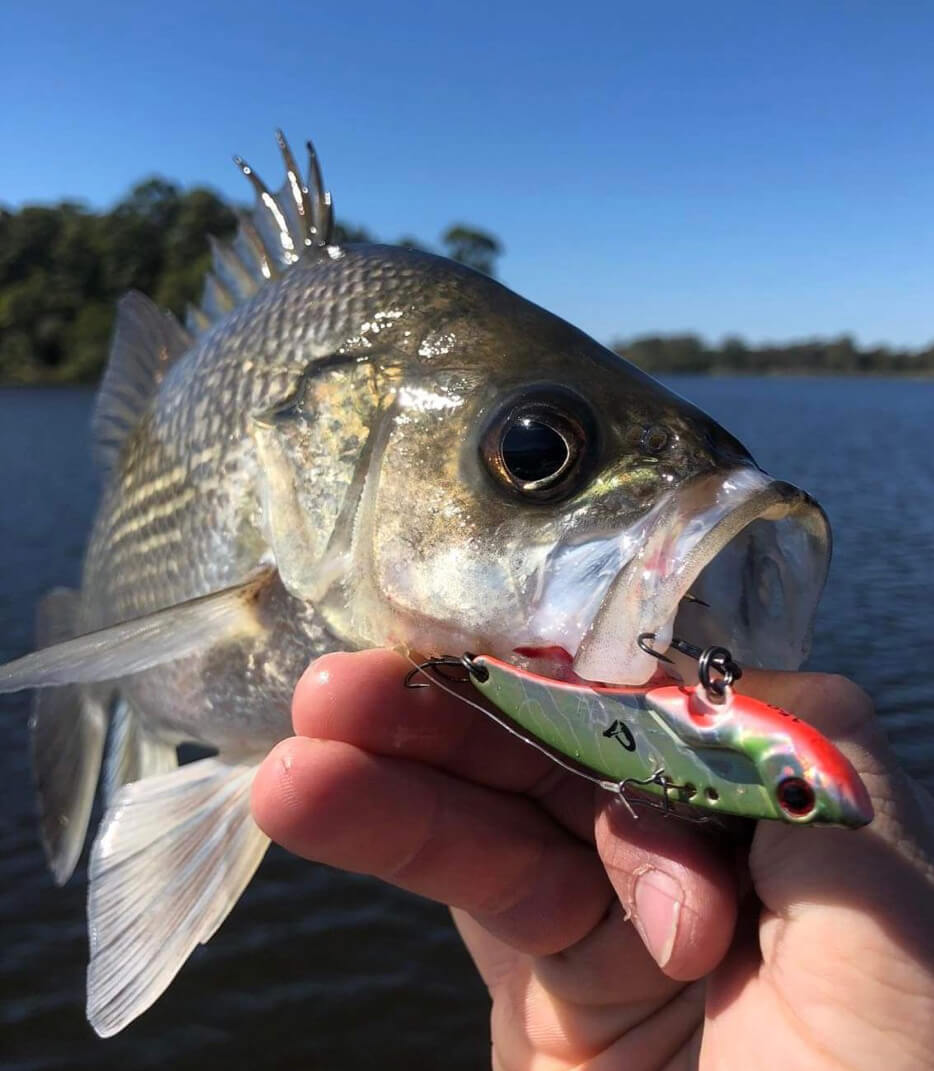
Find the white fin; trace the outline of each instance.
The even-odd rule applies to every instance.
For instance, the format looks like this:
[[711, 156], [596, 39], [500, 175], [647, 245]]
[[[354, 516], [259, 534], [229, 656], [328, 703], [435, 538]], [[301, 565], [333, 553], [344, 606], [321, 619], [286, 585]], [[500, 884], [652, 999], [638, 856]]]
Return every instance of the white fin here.
[[131, 291], [119, 301], [108, 363], [98, 394], [92, 421], [92, 432], [96, 458], [103, 469], [108, 472], [114, 467], [128, 437], [136, 426], [169, 367], [192, 346], [192, 337], [169, 312], [164, 312], [142, 294]]
[[207, 942], [230, 911], [262, 859], [269, 842], [251, 818], [249, 797], [256, 766], [229, 765], [219, 758], [208, 758], [189, 764], [169, 774], [124, 786], [108, 810], [96, 839], [89, 868], [90, 885], [88, 907], [91, 958], [88, 970], [88, 1020], [100, 1036], [114, 1035], [149, 1007], [164, 991], [198, 943]]
[[[34, 778], [37, 788], [41, 838], [48, 863], [57, 884], [64, 884], [72, 873], [82, 850], [99, 774], [107, 723], [106, 710], [100, 703], [83, 694], [80, 687], [69, 685], [36, 693], [29, 725]], [[59, 642], [72, 634], [80, 596], [76, 591], [57, 589], [41, 599], [37, 613], [37, 643]]]
[[0, 667], [0, 694], [24, 689], [103, 681], [125, 677], [208, 646], [221, 638], [258, 627], [252, 608], [259, 591], [271, 574], [268, 569], [244, 584], [165, 609], [135, 620], [108, 627], [30, 654]]
[[185, 324], [193, 334], [203, 333], [225, 316], [238, 303], [245, 300], [303, 256], [324, 248], [333, 239], [333, 207], [331, 195], [325, 190], [314, 147], [308, 142], [308, 176], [303, 178], [282, 132], [276, 130], [276, 137], [286, 170], [286, 181], [277, 193], [270, 192], [251, 166], [239, 157], [235, 157], [236, 163], [253, 188], [256, 200], [252, 213], [240, 213], [237, 233], [230, 242], [211, 240], [212, 266], [206, 279], [200, 307], [189, 307]]
[[171, 772], [178, 767], [176, 746], [160, 739], [145, 730], [139, 716], [127, 700], [120, 696], [111, 717], [111, 729], [104, 775], [104, 798], [109, 804], [119, 789], [125, 784]]

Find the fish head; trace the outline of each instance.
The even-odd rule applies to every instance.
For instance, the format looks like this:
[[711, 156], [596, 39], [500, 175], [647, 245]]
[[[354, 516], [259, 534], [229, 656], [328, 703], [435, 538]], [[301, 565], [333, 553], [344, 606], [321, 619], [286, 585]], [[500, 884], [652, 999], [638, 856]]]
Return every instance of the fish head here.
[[[342, 342], [342, 353], [383, 368], [380, 405], [368, 425], [365, 472], [347, 483], [353, 510], [343, 509], [345, 536], [338, 561], [318, 575], [330, 576], [328, 591], [305, 592], [323, 611], [332, 630], [354, 644], [402, 645], [427, 654], [474, 650], [517, 661], [516, 648], [556, 648], [569, 653], [580, 676], [605, 682], [638, 683], [651, 677], [657, 663], [635, 643], [640, 633], [653, 632], [662, 651], [675, 626], [694, 643], [722, 643], [748, 663], [789, 668], [800, 663], [827, 567], [829, 538], [825, 517], [805, 494], [764, 474], [739, 442], [704, 413], [574, 327], [485, 276], [428, 254], [368, 247], [347, 257], [381, 257], [381, 288], [358, 318], [383, 324], [377, 352]], [[710, 605], [681, 604], [689, 589]]]

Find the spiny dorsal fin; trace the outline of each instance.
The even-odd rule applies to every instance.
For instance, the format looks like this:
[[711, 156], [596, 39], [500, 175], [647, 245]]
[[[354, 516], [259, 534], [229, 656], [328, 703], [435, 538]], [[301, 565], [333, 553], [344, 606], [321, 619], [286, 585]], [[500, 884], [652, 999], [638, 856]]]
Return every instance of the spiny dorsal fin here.
[[308, 141], [308, 176], [303, 178], [283, 133], [276, 130], [276, 137], [285, 167], [286, 179], [278, 193], [271, 193], [251, 166], [238, 156], [234, 158], [238, 167], [250, 183], [255, 193], [255, 204], [250, 214], [238, 213], [239, 229], [231, 242], [211, 241], [212, 265], [207, 277], [200, 307], [189, 307], [186, 324], [194, 335], [206, 331], [240, 302], [251, 296], [268, 280], [276, 277], [303, 256], [331, 245], [333, 236], [333, 205], [330, 193], [325, 190], [315, 150]]
[[112, 469], [130, 432], [135, 428], [143, 411], [172, 363], [192, 345], [192, 338], [171, 313], [164, 312], [142, 294], [131, 291], [119, 301], [108, 365], [98, 393], [92, 424], [92, 433], [98, 461], [106, 471]]

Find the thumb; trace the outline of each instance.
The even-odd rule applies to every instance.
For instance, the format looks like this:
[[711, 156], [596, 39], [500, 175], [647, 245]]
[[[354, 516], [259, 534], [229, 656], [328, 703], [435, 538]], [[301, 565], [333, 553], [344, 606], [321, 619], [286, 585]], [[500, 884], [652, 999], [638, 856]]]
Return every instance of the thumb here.
[[[915, 954], [934, 964], [934, 936], [930, 922], [931, 895], [934, 890], [934, 831], [930, 796], [904, 773], [891, 750], [869, 697], [856, 685], [838, 676], [748, 671], [740, 682], [745, 693], [781, 706], [814, 725], [837, 745], [855, 767], [871, 796], [876, 817], [869, 825], [857, 831], [832, 828], [789, 827], [779, 822], [759, 822], [749, 856], [750, 873], [760, 900], [777, 921], [800, 921], [810, 912], [813, 921], [862, 928], [862, 937], [868, 940], [879, 927]], [[858, 936], [851, 928], [846, 939]]]
[[705, 827], [672, 820], [656, 810], [640, 809], [637, 820], [620, 801], [604, 795], [599, 808], [595, 832], [596, 847], [619, 900], [658, 966], [671, 978], [686, 981], [704, 976], [720, 962], [732, 939], [737, 910], [737, 886], [734, 860], [735, 841], [706, 831]]

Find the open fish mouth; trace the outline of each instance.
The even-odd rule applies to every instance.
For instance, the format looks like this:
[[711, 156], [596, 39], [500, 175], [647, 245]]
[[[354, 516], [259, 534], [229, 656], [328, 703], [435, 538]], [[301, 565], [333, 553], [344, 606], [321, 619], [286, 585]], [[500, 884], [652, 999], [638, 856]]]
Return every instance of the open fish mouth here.
[[[653, 634], [652, 650], [665, 654], [674, 634], [702, 648], [714, 644], [728, 648], [737, 661], [748, 666], [796, 670], [807, 656], [813, 620], [830, 565], [830, 528], [824, 512], [806, 493], [749, 466], [697, 477], [666, 496], [634, 528], [599, 545], [617, 550], [599, 559], [591, 542], [589, 583], [553, 582], [550, 586], [566, 599], [572, 588], [590, 593], [571, 628], [565, 618], [554, 649], [567, 651], [577, 677], [608, 683], [638, 685], [648, 681], [658, 669], [658, 660], [639, 647], [639, 635]], [[542, 659], [537, 669], [549, 675], [562, 669]], [[561, 565], [571, 566], [574, 554], [566, 548]], [[684, 600], [689, 593], [702, 602]], [[578, 547], [576, 557], [586, 557]]]

